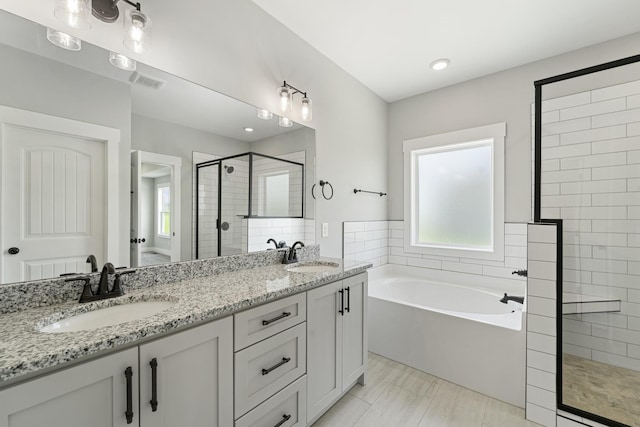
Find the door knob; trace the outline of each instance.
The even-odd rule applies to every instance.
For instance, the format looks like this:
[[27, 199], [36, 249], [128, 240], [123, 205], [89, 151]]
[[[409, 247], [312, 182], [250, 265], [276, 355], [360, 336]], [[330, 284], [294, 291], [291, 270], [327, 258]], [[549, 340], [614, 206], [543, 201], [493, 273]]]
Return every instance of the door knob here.
[[16, 247], [12, 247], [8, 249], [8, 253], [12, 255], [15, 255], [19, 253], [20, 251], [20, 249]]

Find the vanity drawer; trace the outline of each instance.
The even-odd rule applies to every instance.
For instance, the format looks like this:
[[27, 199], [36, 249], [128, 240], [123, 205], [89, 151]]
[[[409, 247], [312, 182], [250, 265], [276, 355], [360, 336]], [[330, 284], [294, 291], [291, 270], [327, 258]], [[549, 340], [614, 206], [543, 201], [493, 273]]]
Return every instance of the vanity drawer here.
[[234, 315], [234, 350], [238, 351], [278, 333], [306, 320], [306, 300], [305, 293], [301, 293], [296, 295], [278, 300]]
[[306, 424], [306, 375], [305, 375], [239, 419], [235, 423], [235, 427], [304, 427]]
[[301, 376], [306, 373], [306, 322], [305, 322], [245, 349], [235, 354], [235, 415], [236, 419], [248, 412]]

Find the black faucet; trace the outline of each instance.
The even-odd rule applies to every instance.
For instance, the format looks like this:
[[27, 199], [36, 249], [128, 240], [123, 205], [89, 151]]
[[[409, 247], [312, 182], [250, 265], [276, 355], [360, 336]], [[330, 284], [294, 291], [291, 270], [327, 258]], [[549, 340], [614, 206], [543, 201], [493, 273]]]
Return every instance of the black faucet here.
[[520, 297], [514, 296], [508, 296], [507, 293], [505, 293], [503, 298], [500, 299], [500, 302], [506, 304], [507, 304], [508, 301], [513, 301], [523, 305], [524, 302], [524, 296]]
[[276, 239], [271, 238], [269, 239], [268, 239], [266, 243], [269, 244], [269, 243], [273, 243], [275, 247], [275, 249], [279, 249], [278, 243], [274, 240]]
[[[135, 272], [135, 270], [119, 270], [117, 271], [111, 263], [106, 263], [103, 268], [100, 277], [97, 291], [94, 292], [91, 285], [91, 276], [87, 275], [80, 276], [76, 276], [66, 279], [67, 282], [78, 281], [83, 281], [84, 285], [82, 293], [79, 300], [80, 303], [90, 302], [105, 299], [112, 298], [123, 295], [122, 282], [121, 276]], [[114, 284], [110, 290], [109, 288], [109, 274], [115, 274]]]
[[297, 254], [296, 252], [296, 248], [299, 247], [301, 248], [304, 247], [304, 243], [300, 241], [296, 241], [291, 247], [288, 252], [288, 255], [286, 252], [283, 258], [283, 264], [288, 264], [298, 262]]
[[528, 272], [525, 268], [525, 270], [517, 270], [512, 272], [511, 274], [513, 275], [515, 274], [522, 277], [526, 277], [528, 276]]
[[86, 261], [86, 263], [90, 263], [91, 265], [91, 272], [93, 273], [97, 273], [98, 271], [97, 261], [95, 256], [92, 254], [90, 255], [89, 255]]
[[115, 269], [112, 263], [106, 263], [103, 268], [101, 274], [99, 282], [98, 290], [96, 295], [106, 295], [109, 293], [108, 280], [109, 274], [115, 274]]

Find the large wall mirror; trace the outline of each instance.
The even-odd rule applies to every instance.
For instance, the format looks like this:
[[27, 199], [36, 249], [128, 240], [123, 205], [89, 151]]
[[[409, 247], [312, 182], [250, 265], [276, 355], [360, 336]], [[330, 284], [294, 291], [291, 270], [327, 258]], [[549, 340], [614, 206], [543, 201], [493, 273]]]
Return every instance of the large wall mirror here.
[[557, 392], [559, 409], [610, 426], [640, 426], [640, 287], [640, 63], [632, 59], [590, 69], [586, 75], [580, 72], [549, 79], [540, 86], [541, 128], [539, 182], [537, 201], [537, 218], [561, 220], [562, 240], [559, 246], [561, 271], [559, 279], [557, 317]]
[[255, 107], [138, 62], [136, 71], [126, 71], [109, 64], [109, 52], [84, 42], [80, 51], [63, 50], [47, 41], [47, 28], [0, 10], [0, 146], [1, 150], [0, 215], [0, 284], [53, 277], [66, 273], [91, 271], [86, 257], [94, 254], [99, 265], [108, 261], [117, 266], [141, 266], [268, 249], [267, 239], [313, 242], [315, 238], [314, 216], [315, 206], [311, 193], [315, 172], [315, 131], [293, 122], [290, 127], [280, 127], [278, 117], [260, 118]]

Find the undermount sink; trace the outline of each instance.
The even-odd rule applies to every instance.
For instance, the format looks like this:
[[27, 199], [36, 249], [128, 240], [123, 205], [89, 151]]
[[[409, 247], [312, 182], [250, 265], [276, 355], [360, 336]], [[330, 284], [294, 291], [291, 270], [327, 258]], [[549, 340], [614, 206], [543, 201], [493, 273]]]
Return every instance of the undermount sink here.
[[318, 273], [332, 271], [339, 267], [339, 264], [334, 262], [325, 262], [320, 261], [316, 262], [310, 262], [302, 263], [292, 267], [288, 267], [287, 271], [291, 272], [304, 273]]
[[50, 333], [58, 333], [84, 331], [96, 329], [108, 326], [112, 326], [135, 320], [139, 320], [156, 314], [168, 309], [173, 306], [176, 302], [166, 301], [140, 301], [111, 306], [67, 317], [39, 328], [39, 332]]

